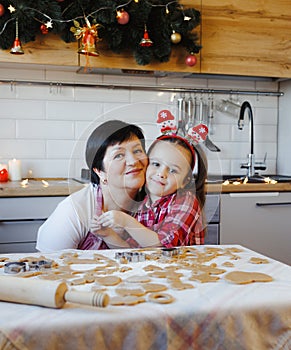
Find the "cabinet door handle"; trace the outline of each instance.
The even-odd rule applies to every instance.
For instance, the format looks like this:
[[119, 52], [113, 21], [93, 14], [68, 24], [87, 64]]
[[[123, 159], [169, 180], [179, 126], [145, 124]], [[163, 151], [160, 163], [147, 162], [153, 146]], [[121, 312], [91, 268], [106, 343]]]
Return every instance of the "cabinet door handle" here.
[[256, 203], [256, 206], [260, 207], [265, 206], [286, 206], [291, 205], [291, 202], [273, 202], [268, 203]]
[[41, 218], [37, 219], [3, 219], [5, 220], [0, 219], [0, 223], [8, 223], [12, 222], [10, 223], [17, 222], [25, 222], [40, 221], [44, 221], [47, 219], [45, 218]]

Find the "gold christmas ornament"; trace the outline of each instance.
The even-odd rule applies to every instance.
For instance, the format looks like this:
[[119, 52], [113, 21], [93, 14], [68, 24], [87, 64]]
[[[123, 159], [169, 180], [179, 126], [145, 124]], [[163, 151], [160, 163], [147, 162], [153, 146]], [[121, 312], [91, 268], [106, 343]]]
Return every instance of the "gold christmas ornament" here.
[[181, 40], [181, 34], [176, 32], [175, 33], [174, 29], [171, 35], [171, 42], [174, 44], [178, 44]]

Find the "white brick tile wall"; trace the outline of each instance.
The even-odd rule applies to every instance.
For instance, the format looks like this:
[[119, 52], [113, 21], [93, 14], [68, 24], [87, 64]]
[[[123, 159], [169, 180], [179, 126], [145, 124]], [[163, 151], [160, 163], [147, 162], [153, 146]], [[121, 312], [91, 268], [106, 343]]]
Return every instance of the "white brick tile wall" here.
[[0, 119], [0, 126], [1, 124], [0, 131], [0, 139], [15, 139], [16, 137], [16, 121], [13, 119]]
[[39, 139], [43, 140], [52, 139], [66, 140], [70, 139], [74, 139], [74, 125], [73, 121], [58, 121], [36, 120], [18, 120], [17, 125], [17, 137], [21, 139]]
[[[27, 67], [23, 69], [9, 68], [0, 68], [0, 78], [13, 82], [0, 85], [0, 158], [3, 163], [14, 157], [22, 160], [23, 177], [28, 176], [30, 169], [34, 177], [55, 177], [80, 176], [80, 168], [85, 167], [84, 154], [86, 138], [99, 123], [109, 119], [120, 119], [140, 125], [146, 134], [148, 146], [159, 133], [155, 123], [158, 111], [167, 108], [175, 112], [175, 100], [182, 94], [171, 92], [109, 88], [98, 88], [94, 85], [102, 83], [127, 86], [138, 85], [147, 87], [154, 86], [181, 87], [195, 89], [226, 89], [234, 92], [238, 90], [252, 90], [276, 91], [279, 83], [269, 80], [259, 79], [225, 78], [227, 79], [193, 77], [189, 78], [175, 77], [171, 74], [165, 78], [91, 74], [79, 74], [66, 68]], [[211, 152], [206, 148], [209, 165], [209, 173], [216, 174], [226, 173], [244, 175], [247, 171], [240, 169], [241, 162], [246, 162], [249, 151], [248, 117], [246, 112], [244, 130], [239, 131], [237, 127], [238, 116], [229, 116], [214, 109], [213, 129], [214, 133], [210, 135], [211, 140], [220, 148], [221, 152]], [[253, 106], [255, 138], [255, 157], [260, 162], [267, 151], [267, 169], [265, 173], [276, 173], [277, 156], [278, 96], [239, 95], [233, 94], [212, 95], [216, 106], [222, 99], [247, 100]], [[15, 79], [52, 83], [47, 85], [23, 84], [14, 83]], [[202, 98], [207, 101], [209, 96], [196, 93], [185, 93], [184, 97]], [[70, 83], [85, 84], [92, 84], [92, 87], [85, 87], [69, 85]]]
[[48, 101], [46, 104], [46, 118], [52, 120], [80, 121], [84, 120], [88, 120], [90, 121], [96, 119], [96, 117], [102, 113], [102, 103], [77, 101]]
[[[17, 98], [11, 99], [5, 99], [0, 96], [0, 106], [1, 104], [0, 113], [0, 118], [19, 119], [25, 118], [36, 119], [44, 119], [45, 107], [45, 101], [27, 100], [15, 99]], [[33, 93], [30, 97], [33, 98]]]

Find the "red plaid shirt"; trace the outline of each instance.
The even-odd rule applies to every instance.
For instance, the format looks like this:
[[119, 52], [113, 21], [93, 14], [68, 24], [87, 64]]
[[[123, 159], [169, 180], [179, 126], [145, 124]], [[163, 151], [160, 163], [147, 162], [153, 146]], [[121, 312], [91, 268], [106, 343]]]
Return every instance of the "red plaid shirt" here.
[[[135, 216], [136, 219], [146, 227], [156, 232], [162, 245], [168, 248], [179, 246], [204, 244], [204, 233], [202, 215], [199, 203], [196, 197], [191, 191], [181, 190], [171, 195], [163, 197], [151, 205], [148, 197], [145, 198]], [[136, 242], [129, 238], [128, 243], [132, 246], [136, 246]]]

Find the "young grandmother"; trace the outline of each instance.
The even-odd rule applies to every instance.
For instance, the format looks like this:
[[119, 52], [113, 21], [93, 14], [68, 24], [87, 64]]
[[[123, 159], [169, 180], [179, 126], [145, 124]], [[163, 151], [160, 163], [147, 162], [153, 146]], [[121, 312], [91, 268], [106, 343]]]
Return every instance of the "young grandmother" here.
[[[171, 131], [169, 134], [163, 135], [153, 142], [148, 152], [149, 162], [146, 173], [146, 188], [147, 194], [134, 217], [122, 212], [114, 210], [106, 212], [94, 220], [92, 229], [100, 227], [109, 227], [115, 230], [122, 228], [132, 237], [126, 240], [130, 247], [140, 247], [161, 246], [169, 248], [179, 246], [204, 244], [204, 223], [203, 210], [205, 199], [205, 192], [204, 187], [207, 174], [207, 163], [204, 153], [199, 145], [194, 145], [195, 141], [202, 138], [204, 140], [207, 134], [207, 127], [202, 124], [191, 129], [188, 137], [181, 137]], [[195, 176], [192, 172], [196, 164], [197, 171]], [[99, 235], [98, 231], [94, 233]]]
[[[141, 189], [143, 189], [148, 161], [144, 148], [145, 142], [143, 132], [138, 126], [117, 120], [110, 120], [98, 126], [91, 134], [86, 145], [86, 161], [91, 173], [91, 183], [82, 189], [70, 195], [60, 203], [51, 215], [39, 229], [36, 248], [41, 251], [47, 252], [64, 249], [75, 248], [84, 250], [91, 249], [106, 249], [115, 247], [112, 243], [118, 246], [129, 246], [122, 236], [122, 232], [118, 233], [109, 228], [99, 227], [100, 236], [93, 235], [91, 228], [91, 220], [109, 211], [114, 210], [129, 212], [135, 211], [139, 201], [143, 198]], [[107, 237], [103, 241], [102, 234]]]

